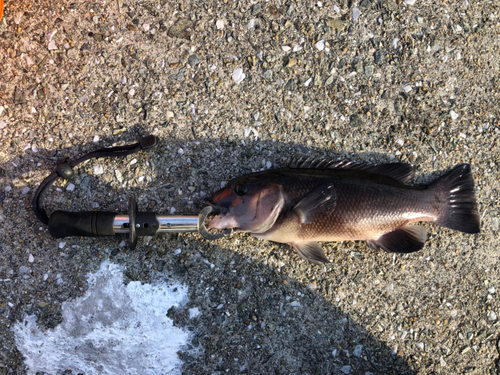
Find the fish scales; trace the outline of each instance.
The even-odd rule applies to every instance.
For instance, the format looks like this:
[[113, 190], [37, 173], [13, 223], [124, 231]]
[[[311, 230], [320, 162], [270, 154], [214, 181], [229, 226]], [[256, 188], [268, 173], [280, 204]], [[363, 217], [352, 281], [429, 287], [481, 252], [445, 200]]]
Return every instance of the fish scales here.
[[330, 241], [364, 239], [368, 239], [390, 231], [409, 222], [408, 217], [427, 217], [432, 215], [432, 209], [427, 198], [429, 192], [415, 191], [410, 192], [401, 188], [390, 186], [382, 186], [366, 182], [360, 183], [359, 181], [346, 179], [342, 180], [338, 179], [333, 183], [337, 192], [337, 203], [335, 209], [329, 213], [320, 212], [315, 223], [305, 224], [300, 227], [300, 235], [305, 239], [313, 239], [323, 241]]
[[[383, 233], [387, 233], [412, 221], [432, 220], [437, 216], [435, 207], [432, 203], [434, 199], [433, 194], [429, 190], [411, 189], [407, 186], [401, 187], [380, 184], [352, 179], [333, 178], [329, 177], [326, 181], [331, 181], [337, 193], [337, 201], [335, 209], [330, 212], [319, 211], [313, 223], [300, 224], [294, 215], [289, 215], [289, 220], [285, 220], [289, 211], [283, 212], [281, 219], [283, 223], [277, 222], [275, 232], [280, 230], [286, 231], [289, 238], [296, 235], [300, 240], [329, 241], [356, 240], [366, 240], [371, 239]], [[321, 185], [324, 181], [319, 182], [311, 179], [296, 182], [301, 188], [295, 190], [286, 186], [293, 186], [292, 181], [284, 181], [283, 186], [292, 199], [290, 210], [311, 191]], [[286, 237], [280, 233], [282, 241]]]

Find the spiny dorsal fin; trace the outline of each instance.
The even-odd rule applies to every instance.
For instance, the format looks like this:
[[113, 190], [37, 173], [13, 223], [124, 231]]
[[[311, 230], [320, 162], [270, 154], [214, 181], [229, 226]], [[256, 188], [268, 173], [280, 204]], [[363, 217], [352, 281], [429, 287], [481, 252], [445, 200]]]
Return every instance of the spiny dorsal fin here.
[[412, 179], [414, 175], [414, 169], [411, 164], [403, 163], [373, 164], [368, 164], [365, 162], [356, 162], [344, 160], [331, 160], [315, 158], [302, 158], [292, 161], [289, 167], [295, 169], [346, 170], [360, 170], [375, 174], [384, 175], [405, 183]]

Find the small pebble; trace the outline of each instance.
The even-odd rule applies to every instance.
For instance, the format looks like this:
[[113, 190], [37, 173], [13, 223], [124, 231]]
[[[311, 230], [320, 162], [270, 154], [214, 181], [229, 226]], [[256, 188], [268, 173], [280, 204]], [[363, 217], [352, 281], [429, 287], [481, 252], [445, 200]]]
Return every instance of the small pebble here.
[[495, 293], [495, 287], [491, 286], [493, 287], [491, 287], [488, 289], [488, 293], [493, 294]]
[[354, 348], [353, 354], [354, 356], [360, 358], [362, 353], [363, 345], [356, 345], [355, 350]]
[[253, 134], [256, 139], [259, 135], [258, 131], [255, 128], [251, 127], [246, 127], [244, 131], [244, 137], [246, 138], [250, 136], [250, 134]]
[[121, 171], [117, 170], [115, 170], [115, 175], [118, 181], [121, 183], [123, 182], [123, 177]]
[[29, 270], [29, 268], [25, 266], [20, 266], [19, 269], [19, 274], [24, 274], [28, 272]]
[[31, 263], [35, 262], [34, 261], [34, 258], [32, 254], [29, 254], [28, 262], [29, 261]]
[[452, 120], [457, 120], [459, 118], [459, 114], [452, 110], [449, 113]]
[[350, 374], [352, 367], [347, 365], [345, 366], [344, 366], [339, 370], [343, 373], [347, 375], [348, 374]]
[[58, 249], [63, 249], [65, 247], [66, 243], [67, 242], [60, 242], [58, 246], [60, 248]]
[[66, 186], [66, 190], [72, 192], [70, 191], [74, 191], [75, 187], [76, 186], [72, 183], [68, 183], [67, 188]]
[[200, 314], [199, 308], [197, 307], [193, 307], [195, 308], [191, 308], [187, 311], [189, 311], [189, 318], [192, 319], [198, 317]]
[[199, 56], [195, 54], [193, 55], [192, 55], [188, 58], [188, 62], [189, 64], [192, 68], [196, 68], [199, 64], [201, 60]]
[[219, 19], [218, 21], [217, 19], [216, 26], [218, 30], [223, 30], [224, 28], [224, 21]]
[[48, 50], [57, 50], [58, 48], [54, 40], [51, 40], [48, 44]]
[[325, 41], [323, 40], [321, 40], [314, 44], [314, 45], [319, 51], [323, 51], [325, 47]]
[[102, 166], [94, 166], [93, 169], [93, 173], [96, 175], [100, 175], [104, 173], [104, 170]]
[[55, 29], [48, 33], [46, 37], [47, 37], [47, 41], [49, 42], [52, 41], [53, 37], [57, 32], [57, 29]]
[[238, 84], [242, 82], [245, 78], [246, 76], [241, 68], [238, 68], [233, 72], [232, 77], [236, 84]]
[[352, 13], [352, 17], [353, 21], [357, 21], [360, 17], [361, 15], [361, 11], [357, 8], [353, 8]]
[[488, 314], [488, 318], [492, 321], [498, 320], [497, 319], [497, 314], [493, 311], [492, 311]]
[[181, 249], [180, 248], [175, 250], [174, 249], [174, 254], [177, 255], [179, 255], [181, 253]]
[[364, 72], [366, 76], [367, 77], [371, 77], [373, 73], [374, 67], [373, 65], [369, 65], [364, 67]]

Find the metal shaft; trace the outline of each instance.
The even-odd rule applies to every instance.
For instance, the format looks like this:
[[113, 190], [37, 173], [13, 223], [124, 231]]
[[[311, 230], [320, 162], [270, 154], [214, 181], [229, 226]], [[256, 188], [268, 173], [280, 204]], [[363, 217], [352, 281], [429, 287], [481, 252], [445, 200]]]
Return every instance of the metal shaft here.
[[[134, 248], [137, 241], [137, 236], [152, 236], [158, 233], [170, 233], [199, 232], [206, 240], [216, 240], [232, 233], [232, 229], [227, 229], [222, 233], [211, 234], [204, 225], [205, 218], [213, 211], [213, 206], [207, 206], [201, 211], [199, 215], [158, 215], [152, 212], [137, 212], [137, 206], [133, 197], [130, 202], [129, 209], [130, 215], [115, 215], [113, 222], [113, 229], [115, 234], [130, 234], [131, 242], [131, 248]], [[131, 221], [135, 227], [130, 228]]]
[[[159, 223], [159, 228], [156, 233], [172, 233], [195, 232], [199, 232], [199, 216], [197, 215], [157, 215], [157, 219]], [[113, 226], [115, 233], [123, 233], [125, 234], [129, 232], [129, 224], [130, 220], [128, 215], [116, 215], [114, 219]]]

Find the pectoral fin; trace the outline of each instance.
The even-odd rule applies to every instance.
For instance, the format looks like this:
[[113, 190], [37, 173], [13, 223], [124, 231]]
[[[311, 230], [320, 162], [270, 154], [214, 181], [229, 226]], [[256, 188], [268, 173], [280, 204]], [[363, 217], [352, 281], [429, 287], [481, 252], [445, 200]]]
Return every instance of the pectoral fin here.
[[330, 263], [330, 260], [326, 256], [323, 251], [322, 247], [316, 242], [302, 242], [298, 243], [293, 243], [291, 244], [295, 250], [299, 255], [302, 259], [310, 261], [318, 265], [322, 265], [324, 263]]
[[299, 216], [301, 224], [314, 222], [315, 213], [323, 213], [327, 214], [333, 211], [336, 205], [337, 198], [334, 186], [331, 183], [329, 184], [322, 185], [315, 189], [300, 201], [293, 209], [295, 213]]
[[427, 235], [426, 231], [423, 227], [410, 225], [406, 225], [384, 235], [375, 240], [368, 241], [368, 244], [372, 247], [378, 249], [382, 249], [388, 252], [397, 253], [411, 253], [422, 249], [427, 239]]

